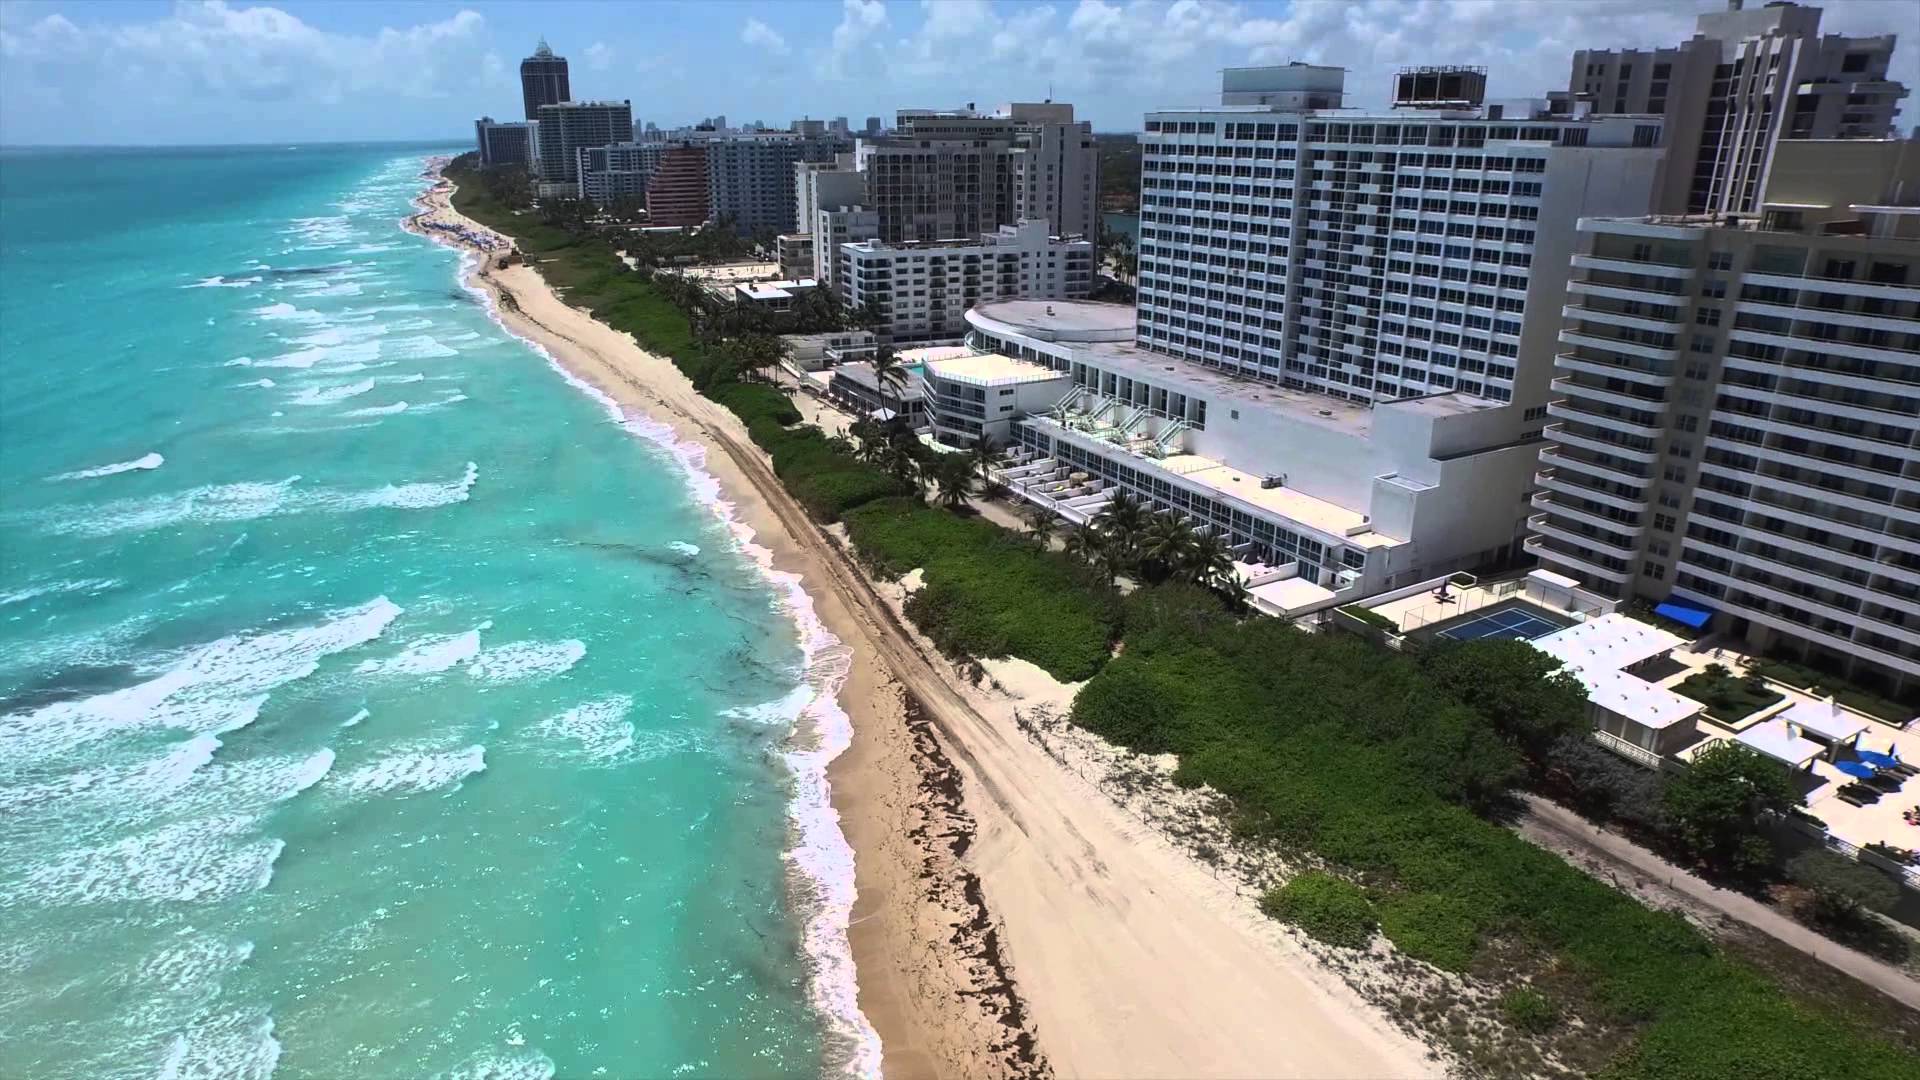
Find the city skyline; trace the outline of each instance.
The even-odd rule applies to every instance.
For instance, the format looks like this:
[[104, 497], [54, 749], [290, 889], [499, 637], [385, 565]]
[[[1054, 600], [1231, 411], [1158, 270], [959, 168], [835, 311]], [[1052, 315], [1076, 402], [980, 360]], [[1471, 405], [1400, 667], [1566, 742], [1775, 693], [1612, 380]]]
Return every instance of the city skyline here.
[[[900, 107], [992, 106], [1007, 100], [1071, 100], [1098, 131], [1137, 131], [1146, 111], [1207, 102], [1217, 67], [1298, 60], [1347, 66], [1352, 105], [1384, 105], [1388, 72], [1405, 64], [1470, 64], [1488, 67], [1490, 97], [1535, 96], [1564, 85], [1567, 59], [1576, 49], [1651, 47], [1684, 40], [1703, 5], [1695, 0], [1607, 0], [1589, 4], [1388, 2], [1345, 4], [1138, 0], [1134, 3], [842, 2], [716, 5], [650, 4], [645, 21], [609, 16], [627, 9], [586, 3], [281, 4], [21, 1], [0, 9], [0, 145], [161, 145], [462, 137], [476, 115], [518, 116], [518, 64], [543, 37], [572, 64], [576, 98], [632, 99], [635, 121], [670, 127], [715, 115], [783, 127], [798, 116], [890, 117]], [[1836, 0], [1823, 5], [1825, 31], [1857, 35], [1907, 31], [1899, 3]], [[1900, 50], [1890, 78], [1920, 84], [1920, 52]]]

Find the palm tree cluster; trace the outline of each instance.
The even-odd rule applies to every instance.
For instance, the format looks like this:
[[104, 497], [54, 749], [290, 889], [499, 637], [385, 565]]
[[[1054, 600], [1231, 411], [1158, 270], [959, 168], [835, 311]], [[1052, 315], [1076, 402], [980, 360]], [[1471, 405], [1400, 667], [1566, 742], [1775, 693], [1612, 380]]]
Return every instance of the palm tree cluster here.
[[1244, 591], [1226, 541], [1217, 533], [1196, 531], [1187, 519], [1171, 511], [1155, 512], [1129, 494], [1121, 493], [1109, 502], [1105, 513], [1087, 524], [1069, 528], [1065, 538], [1066, 553], [1097, 569], [1111, 581], [1122, 574], [1152, 584], [1176, 582], [1205, 586], [1237, 600]]

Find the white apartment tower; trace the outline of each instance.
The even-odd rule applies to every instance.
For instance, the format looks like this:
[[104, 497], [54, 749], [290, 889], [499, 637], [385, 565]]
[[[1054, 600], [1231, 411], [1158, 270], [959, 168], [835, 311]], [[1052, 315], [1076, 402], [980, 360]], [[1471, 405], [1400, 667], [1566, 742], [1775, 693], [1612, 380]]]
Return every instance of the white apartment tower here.
[[1659, 118], [1550, 117], [1545, 102], [1442, 101], [1423, 94], [1382, 113], [1340, 109], [1344, 74], [1340, 69], [1296, 64], [1226, 71], [1221, 105], [1148, 113], [1143, 134], [1137, 340], [1140, 346], [1240, 375], [1364, 403], [1452, 391], [1528, 406], [1544, 405], [1575, 222], [1584, 215], [1644, 213], [1649, 208], [1661, 159]]
[[1711, 627], [1903, 697], [1920, 682], [1920, 142], [1890, 140], [1780, 141], [1757, 215], [1597, 218], [1581, 222], [1550, 415], [1526, 547], [1548, 567], [1613, 597], [1678, 598], [1716, 613]]
[[[1581, 50], [1574, 55], [1567, 94], [1559, 104], [1587, 103], [1595, 113], [1663, 116], [1672, 155], [1655, 212], [1742, 213], [1752, 211], [1765, 186], [1776, 144], [1783, 139], [1885, 138], [1893, 134], [1893, 121], [1907, 88], [1886, 78], [1896, 35], [1859, 38], [1819, 33], [1822, 10], [1780, 1], [1748, 8], [1742, 0], [1729, 0], [1726, 10], [1699, 15], [1694, 37], [1674, 47], [1648, 50]], [[1909, 5], [1907, 25], [1915, 25]]]
[[972, 240], [957, 239], [892, 245], [876, 240], [840, 243], [838, 280], [847, 306], [856, 310], [871, 305], [888, 320], [878, 331], [895, 344], [956, 341], [967, 333], [966, 312], [977, 303], [1010, 298], [1056, 299], [1083, 298], [1091, 291], [1094, 253], [1090, 240], [1050, 236], [1045, 222], [1023, 222], [984, 233]]

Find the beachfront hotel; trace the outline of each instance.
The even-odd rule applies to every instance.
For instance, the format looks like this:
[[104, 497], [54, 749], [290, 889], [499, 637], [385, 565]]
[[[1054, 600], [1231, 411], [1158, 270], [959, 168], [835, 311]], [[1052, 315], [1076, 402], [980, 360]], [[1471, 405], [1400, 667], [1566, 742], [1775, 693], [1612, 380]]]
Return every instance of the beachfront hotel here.
[[1854, 37], [1819, 33], [1821, 9], [1774, 1], [1748, 9], [1743, 0], [1729, 0], [1725, 10], [1700, 14], [1693, 38], [1668, 49], [1582, 50], [1574, 54], [1567, 92], [1554, 95], [1556, 111], [1585, 106], [1597, 114], [1653, 115], [1664, 118], [1671, 158], [1653, 213], [1741, 213], [1754, 211], [1773, 166], [1775, 144], [1783, 139], [1887, 138], [1895, 134], [1893, 121], [1908, 88], [1887, 78], [1896, 36]]
[[713, 217], [730, 222], [739, 233], [773, 232], [790, 233], [797, 229], [799, 220], [795, 197], [795, 171], [797, 165], [831, 163], [837, 155], [852, 150], [852, 141], [829, 134], [805, 134], [790, 132], [722, 133], [695, 132], [689, 137], [704, 147], [708, 161], [709, 201]]
[[1920, 684], [1920, 228], [1920, 142], [1852, 139], [1777, 142], [1756, 214], [1593, 218], [1580, 223], [1543, 451], [1527, 549], [1547, 567], [1608, 598], [1670, 601], [1682, 615], [1747, 640], [1757, 652], [1784, 653], [1894, 695]]
[[1220, 105], [1161, 110], [1146, 115], [1142, 145], [1137, 342], [1145, 348], [1238, 375], [1363, 403], [1452, 391], [1535, 408], [1544, 405], [1575, 223], [1582, 216], [1645, 213], [1663, 162], [1659, 117], [1551, 116], [1544, 101], [1484, 102], [1482, 72], [1450, 70], [1453, 79], [1395, 79], [1395, 108], [1380, 113], [1345, 109], [1343, 69], [1293, 64], [1225, 71]]
[[602, 204], [618, 199], [644, 197], [652, 176], [657, 169], [668, 144], [661, 141], [628, 141], [593, 147], [582, 147], [577, 150], [580, 197]]
[[1504, 559], [1516, 551], [1526, 509], [1524, 495], [1540, 446], [1522, 411], [1487, 399], [1444, 393], [1366, 405], [1253, 380], [1176, 359], [1138, 344], [1132, 308], [1081, 301], [1014, 300], [982, 303], [967, 313], [966, 349], [907, 353], [922, 364], [915, 386], [927, 402], [933, 436], [944, 444], [963, 445], [984, 435], [1014, 447], [1003, 477], [1014, 494], [1076, 523], [1093, 519], [1122, 491], [1226, 538], [1265, 611], [1297, 616], [1450, 570]]
[[577, 198], [580, 194], [579, 150], [634, 141], [630, 101], [617, 101], [565, 101], [540, 105], [538, 110], [537, 129], [539, 191], [540, 197]]

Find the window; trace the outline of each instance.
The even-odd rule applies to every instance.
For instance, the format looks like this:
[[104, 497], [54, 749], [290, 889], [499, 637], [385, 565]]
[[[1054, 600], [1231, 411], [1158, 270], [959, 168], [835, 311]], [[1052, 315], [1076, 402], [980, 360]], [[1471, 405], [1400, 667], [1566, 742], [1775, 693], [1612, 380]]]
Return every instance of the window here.
[[1732, 252], [1720, 251], [1714, 251], [1709, 254], [1707, 262], [1708, 268], [1715, 271], [1728, 271], [1732, 265]]
[[1677, 520], [1673, 515], [1663, 514], [1655, 514], [1652, 520], [1653, 526], [1656, 530], [1669, 533], [1675, 530]]
[[1668, 465], [1663, 472], [1663, 478], [1668, 481], [1679, 484], [1686, 484], [1688, 475], [1686, 468], [1678, 465]]
[[1696, 309], [1696, 323], [1705, 326], [1720, 326], [1721, 311], [1718, 307], [1708, 306], [1703, 306]]

